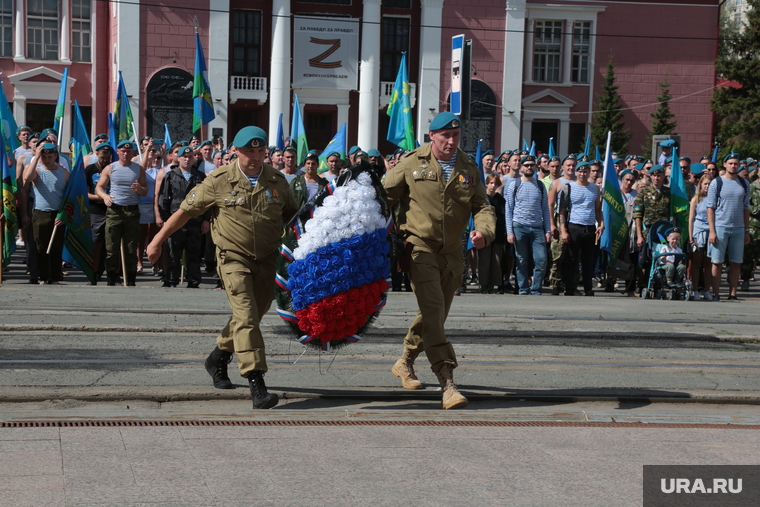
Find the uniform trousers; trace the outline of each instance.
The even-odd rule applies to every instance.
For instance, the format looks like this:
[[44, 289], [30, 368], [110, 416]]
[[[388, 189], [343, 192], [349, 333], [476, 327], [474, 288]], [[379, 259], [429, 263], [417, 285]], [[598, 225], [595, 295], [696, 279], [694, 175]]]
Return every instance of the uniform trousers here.
[[217, 270], [222, 280], [232, 312], [230, 319], [217, 338], [217, 346], [222, 350], [236, 354], [241, 377], [247, 377], [251, 371], [267, 371], [264, 340], [260, 328], [260, 321], [269, 309], [274, 298], [277, 251], [263, 259], [255, 260], [234, 252], [217, 250]]
[[456, 356], [453, 347], [445, 337], [444, 326], [455, 292], [462, 282], [463, 265], [461, 253], [457, 251], [447, 255], [437, 254], [416, 246], [413, 251], [409, 274], [413, 291], [417, 299], [419, 309], [414, 320], [409, 329], [404, 341], [405, 347], [415, 353], [425, 352], [431, 364], [431, 369], [437, 373], [446, 363], [457, 366]]
[[[40, 280], [44, 282], [51, 281], [58, 281], [62, 280], [62, 252], [64, 244], [64, 236], [65, 226], [59, 226], [56, 230], [54, 224], [58, 211], [43, 211], [34, 209], [32, 216], [32, 224], [34, 239], [37, 251], [37, 267]], [[49, 255], [47, 252], [52, 237], [53, 239]], [[53, 236], [55, 230], [55, 236]]]
[[581, 263], [583, 285], [586, 292], [590, 292], [592, 288], [594, 269], [595, 255], [596, 225], [584, 225], [569, 223], [567, 227], [570, 238], [568, 249], [568, 258], [564, 266], [564, 275], [565, 293], [570, 295], [574, 294], [577, 284], [575, 277], [575, 272], [578, 268], [578, 264]]
[[120, 268], [121, 243], [124, 242], [124, 262], [126, 271], [125, 276], [136, 275], [137, 269], [137, 246], [139, 235], [139, 212], [138, 205], [128, 206], [122, 206], [114, 204], [106, 210], [106, 220], [105, 240], [107, 253], [106, 258], [106, 269], [109, 274], [117, 274]]
[[202, 237], [200, 224], [193, 224], [189, 222], [172, 234], [167, 241], [169, 249], [170, 256], [168, 281], [173, 284], [178, 284], [180, 279], [180, 272], [182, 268], [182, 255], [184, 250], [185, 256], [185, 265], [187, 269], [187, 282], [191, 285], [201, 284], [201, 245]]

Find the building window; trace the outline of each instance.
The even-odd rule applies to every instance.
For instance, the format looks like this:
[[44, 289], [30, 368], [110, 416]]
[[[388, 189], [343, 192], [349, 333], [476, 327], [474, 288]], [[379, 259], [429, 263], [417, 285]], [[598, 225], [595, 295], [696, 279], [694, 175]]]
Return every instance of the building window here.
[[90, 27], [91, 9], [89, 0], [72, 0], [72, 60], [87, 62], [91, 61]]
[[590, 38], [591, 22], [588, 21], [574, 22], [573, 45], [572, 74], [571, 82], [578, 83], [589, 83]]
[[395, 81], [399, 68], [402, 56], [402, 52], [409, 51], [410, 29], [410, 19], [402, 17], [382, 17], [381, 40], [381, 52], [380, 56], [381, 72], [380, 81]]
[[261, 67], [261, 11], [241, 10], [233, 10], [232, 65], [233, 74], [241, 76], [259, 76]]
[[536, 21], [534, 35], [534, 53], [533, 80], [537, 82], [560, 82], [561, 43], [562, 35], [562, 21]]
[[14, 14], [13, 11], [13, 0], [0, 0], [0, 56], [5, 57], [9, 57], [13, 56], [12, 42], [13, 38], [13, 28], [12, 23]]
[[43, 59], [58, 60], [59, 23], [58, 0], [28, 0], [27, 19], [27, 57], [33, 59]]
[[738, 7], [740, 7], [742, 4], [742, 0], [736, 0], [735, 2], [735, 6]]
[[398, 8], [411, 9], [411, 0], [381, 0], [382, 7], [389, 8]]

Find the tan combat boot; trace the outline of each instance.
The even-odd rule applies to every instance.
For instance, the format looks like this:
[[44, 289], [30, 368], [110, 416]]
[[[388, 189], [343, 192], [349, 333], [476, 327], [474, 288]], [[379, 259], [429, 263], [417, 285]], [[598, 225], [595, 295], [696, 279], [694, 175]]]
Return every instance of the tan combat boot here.
[[417, 352], [412, 352], [404, 346], [404, 352], [394, 365], [391, 370], [393, 374], [401, 379], [403, 387], [407, 389], [422, 389], [424, 388], [422, 384], [417, 378], [414, 372], [413, 364], [418, 354]]
[[439, 371], [435, 373], [442, 388], [442, 409], [457, 409], [466, 407], [468, 403], [467, 399], [462, 395], [459, 392], [453, 380], [453, 365], [446, 363]]

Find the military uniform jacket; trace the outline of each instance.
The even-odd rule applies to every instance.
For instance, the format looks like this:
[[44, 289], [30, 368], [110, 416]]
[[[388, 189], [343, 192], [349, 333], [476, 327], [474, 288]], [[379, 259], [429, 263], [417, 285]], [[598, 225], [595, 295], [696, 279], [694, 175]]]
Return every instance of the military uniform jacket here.
[[[290, 186], [296, 203], [299, 208], [306, 204], [307, 189], [306, 185], [305, 174], [301, 173], [290, 182]], [[329, 182], [324, 178], [318, 176], [318, 193], [324, 189]]]
[[756, 240], [760, 239], [760, 178], [751, 183], [749, 189], [750, 194], [749, 215], [749, 226], [751, 239]]
[[644, 226], [647, 230], [653, 223], [659, 220], [670, 221], [670, 188], [663, 186], [659, 192], [651, 185], [647, 185], [639, 191], [638, 195], [635, 200], [632, 216], [633, 219], [641, 218]]
[[489, 204], [479, 170], [463, 151], [457, 150], [457, 160], [448, 182], [444, 181], [441, 166], [433, 155], [431, 145], [427, 144], [410, 153], [385, 175], [384, 184], [390, 206], [400, 204], [400, 228], [403, 238], [416, 246], [425, 248], [434, 253], [447, 254], [462, 251], [461, 236], [469, 223], [470, 213], [474, 216], [475, 230], [481, 231], [488, 245], [494, 240], [496, 223], [495, 211]]
[[220, 251], [231, 251], [256, 259], [263, 259], [277, 251], [281, 243], [282, 231], [282, 224], [289, 222], [298, 210], [286, 178], [277, 170], [264, 163], [255, 188], [239, 168], [237, 159], [230, 164], [219, 168], [209, 175], [188, 194], [180, 208], [195, 218], [210, 209], [213, 218], [211, 229], [214, 242]]

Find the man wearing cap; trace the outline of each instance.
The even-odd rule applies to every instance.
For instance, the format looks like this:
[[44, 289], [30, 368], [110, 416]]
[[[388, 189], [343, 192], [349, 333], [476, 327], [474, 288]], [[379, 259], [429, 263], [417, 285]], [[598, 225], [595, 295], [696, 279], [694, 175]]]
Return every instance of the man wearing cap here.
[[[26, 211], [29, 193], [33, 185], [34, 202], [31, 220], [26, 212], [22, 217], [22, 223], [26, 228], [31, 224], [37, 255], [36, 255], [39, 278], [43, 283], [58, 284], [62, 278], [61, 266], [64, 237], [63, 223], [56, 218], [63, 200], [63, 196], [69, 177], [69, 171], [57, 162], [58, 156], [57, 147], [51, 143], [41, 143], [36, 147], [34, 156], [24, 170], [21, 209]], [[52, 237], [52, 244], [49, 255], [48, 250]], [[30, 283], [37, 283], [35, 279], [30, 279]]]
[[493, 150], [487, 150], [482, 154], [481, 159], [484, 175], [487, 176], [494, 171], [494, 164], [495, 162]]
[[551, 224], [552, 239], [550, 247], [551, 255], [551, 262], [549, 279], [552, 290], [552, 295], [559, 295], [561, 291], [561, 287], [563, 275], [563, 266], [567, 251], [567, 244], [560, 238], [560, 229], [558, 219], [559, 214], [558, 209], [559, 194], [565, 185], [576, 180], [575, 169], [577, 162], [575, 155], [571, 154], [565, 157], [562, 161], [562, 177], [558, 178], [553, 181], [548, 193], [548, 200], [550, 212], [552, 217]]
[[128, 286], [135, 286], [137, 270], [137, 247], [139, 236], [139, 201], [141, 196], [147, 195], [148, 187], [144, 170], [137, 163], [131, 162], [135, 152], [135, 144], [125, 139], [117, 145], [117, 154], [118, 160], [102, 170], [100, 178], [96, 186], [96, 194], [100, 197], [107, 208], [106, 215], [106, 261], [107, 285], [112, 286], [117, 284], [121, 257], [123, 251], [124, 274]]
[[341, 161], [340, 154], [336, 152], [332, 152], [327, 158], [327, 164], [328, 170], [322, 175], [326, 180], [331, 181], [335, 180], [339, 176], [341, 167]]
[[[203, 234], [209, 231], [210, 212], [190, 219], [170, 235], [167, 242], [169, 249], [169, 265], [164, 284], [165, 287], [176, 287], [179, 282], [183, 251], [185, 254], [185, 262], [187, 269], [187, 288], [198, 288], [201, 281], [201, 239]], [[170, 169], [165, 175], [159, 198], [159, 210], [164, 223], [178, 210], [188, 194], [205, 179], [207, 175], [193, 166], [193, 149], [188, 146], [180, 148], [177, 154], [178, 164]]]
[[[638, 188], [638, 194], [634, 201], [632, 215], [634, 221], [636, 236], [636, 246], [640, 249], [644, 245], [649, 227], [659, 220], [671, 221], [670, 206], [671, 193], [669, 187], [664, 186], [665, 170], [661, 165], [654, 165], [648, 171], [651, 183], [642, 187]], [[647, 273], [640, 271], [638, 275], [640, 288], [648, 279]], [[641, 266], [642, 271], [645, 266]]]
[[659, 143], [659, 145], [662, 149], [662, 151], [658, 158], [658, 164], [664, 166], [668, 158], [671, 158], [672, 154], [672, 149], [676, 144], [675, 140], [671, 139], [667, 139]]
[[467, 406], [467, 399], [460, 394], [453, 380], [453, 369], [458, 365], [452, 345], [445, 338], [444, 326], [456, 289], [461, 285], [463, 268], [461, 249], [461, 236], [472, 213], [475, 225], [470, 235], [474, 248], [483, 248], [494, 239], [496, 218], [492, 207], [488, 204], [484, 184], [480, 179], [480, 171], [457, 146], [461, 135], [459, 117], [449, 112], [437, 114], [430, 125], [430, 143], [413, 151], [386, 175], [384, 182], [389, 206], [400, 205], [400, 229], [403, 239], [413, 245], [409, 274], [419, 307], [418, 312], [405, 338], [403, 354], [393, 367], [391, 372], [400, 377], [405, 388], [418, 389], [423, 387], [412, 370], [414, 361], [420, 352], [425, 352], [443, 390], [442, 405], [445, 410]]
[[349, 149], [348, 154], [349, 167], [350, 166], [352, 166], [356, 164], [355, 156], [357, 152], [361, 152], [362, 151], [360, 147], [358, 146], [353, 146]]
[[304, 169], [302, 173], [298, 175], [290, 182], [290, 186], [296, 205], [299, 209], [325, 188], [328, 183], [328, 180], [318, 175], [317, 170], [319, 166], [319, 159], [316, 151], [313, 150], [308, 152], [304, 164]]
[[582, 277], [584, 288], [584, 296], [594, 296], [592, 283], [594, 271], [595, 251], [596, 240], [600, 237], [604, 229], [604, 225], [601, 209], [601, 193], [596, 185], [589, 180], [590, 170], [590, 163], [580, 162], [576, 169], [577, 179], [563, 186], [562, 195], [560, 199], [559, 212], [560, 235], [563, 242], [568, 244], [567, 260], [564, 264], [563, 275], [566, 296], [574, 296], [577, 284], [576, 275], [578, 264], [582, 265]]
[[293, 179], [301, 173], [297, 165], [297, 150], [292, 146], [290, 145], [285, 147], [283, 154], [283, 167], [281, 172], [289, 183], [293, 181]]
[[682, 173], [685, 185], [685, 189], [689, 202], [694, 197], [695, 191], [695, 187], [692, 182], [691, 159], [686, 156], [680, 157], [679, 163]]
[[211, 140], [207, 140], [200, 144], [199, 151], [202, 157], [198, 169], [205, 174], [210, 174], [216, 167], [213, 161], [212, 154], [213, 148]]
[[707, 214], [710, 231], [708, 241], [708, 255], [712, 263], [713, 288], [716, 292], [713, 296], [713, 301], [719, 301], [719, 286], [724, 262], [728, 257], [729, 265], [729, 272], [728, 276], [729, 290], [728, 300], [737, 300], [736, 294], [745, 244], [750, 242], [749, 206], [750, 200], [749, 182], [738, 175], [739, 167], [739, 154], [731, 153], [722, 161], [726, 173], [710, 182], [707, 195]]
[[[96, 161], [85, 168], [85, 178], [88, 189], [88, 196], [90, 203], [89, 209], [93, 243], [93, 264], [95, 267], [96, 281], [100, 279], [104, 269], [101, 265], [105, 259], [102, 255], [104, 247], [107, 208], [102, 199], [96, 192], [96, 187], [101, 175], [102, 171], [112, 163], [112, 148], [108, 142], [103, 142], [95, 146]], [[107, 194], [110, 189], [106, 189]]]
[[277, 395], [268, 393], [263, 377], [267, 369], [264, 342], [260, 327], [261, 318], [266, 314], [274, 298], [276, 264], [282, 233], [282, 224], [289, 222], [298, 210], [284, 174], [263, 162], [267, 155], [267, 136], [261, 128], [250, 126], [242, 129], [235, 137], [233, 143], [237, 148], [238, 157], [234, 162], [217, 169], [187, 195], [180, 207], [165, 224], [148, 247], [150, 262], [156, 262], [160, 255], [162, 242], [189, 220], [210, 211], [213, 217], [211, 229], [217, 249], [218, 271], [223, 283], [232, 312], [231, 318], [217, 338], [217, 346], [207, 358], [205, 366], [216, 388], [225, 389], [234, 388], [227, 374], [227, 364], [234, 352], [237, 357], [240, 375], [248, 380], [254, 408], [266, 409], [274, 407], [278, 401]]
[[[51, 128], [47, 128], [42, 131], [40, 135], [40, 143], [48, 142], [57, 146], [57, 142], [58, 136], [57, 132]], [[66, 157], [61, 155], [60, 153], [57, 153], [57, 158], [56, 162], [68, 170], [70, 170], [69, 163]], [[32, 155], [28, 154], [27, 158]]]
[[[546, 246], [551, 240], [551, 224], [546, 189], [542, 182], [535, 180], [536, 157], [528, 155], [521, 159], [521, 178], [512, 181], [504, 193], [506, 201], [505, 213], [507, 233], [507, 241], [515, 246], [517, 261], [517, 282], [520, 295], [540, 295], [546, 263]], [[532, 276], [529, 269], [533, 266]], [[532, 277], [532, 283], [527, 282]]]

